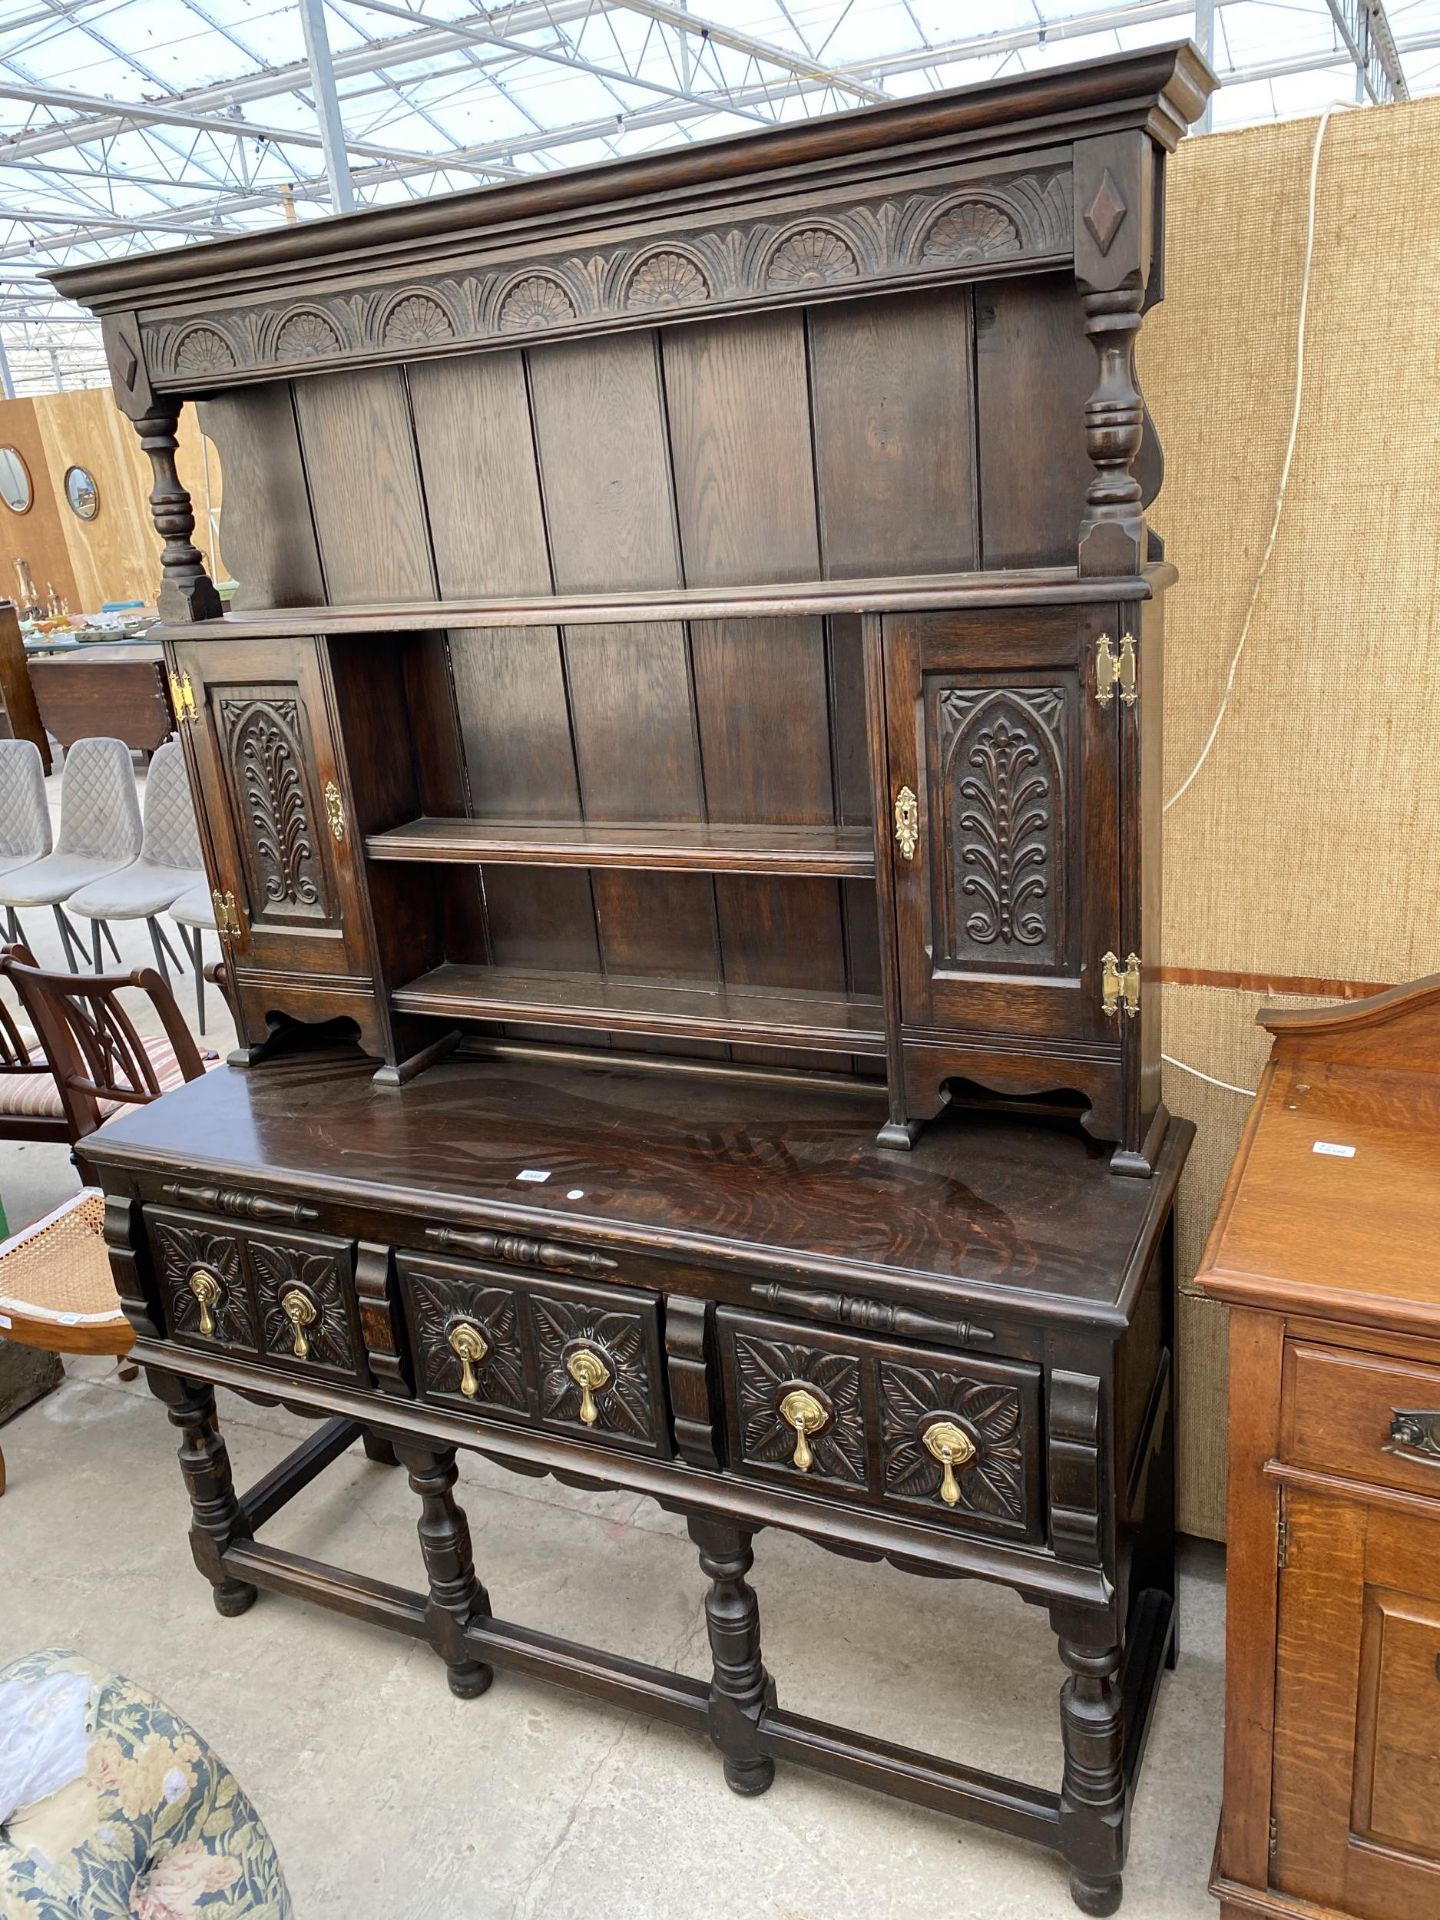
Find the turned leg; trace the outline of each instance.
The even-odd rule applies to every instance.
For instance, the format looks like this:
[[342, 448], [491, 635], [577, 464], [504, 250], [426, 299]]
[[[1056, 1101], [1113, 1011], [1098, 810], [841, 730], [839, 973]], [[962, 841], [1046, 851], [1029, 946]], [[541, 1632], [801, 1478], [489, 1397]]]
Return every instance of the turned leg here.
[[756, 1730], [765, 1707], [774, 1705], [775, 1689], [761, 1658], [757, 1596], [744, 1578], [753, 1565], [752, 1532], [730, 1523], [693, 1517], [688, 1522], [691, 1539], [699, 1549], [700, 1566], [711, 1582], [704, 1604], [713, 1665], [708, 1717], [710, 1736], [722, 1753], [725, 1779], [734, 1792], [747, 1796], [761, 1794], [773, 1783], [774, 1761], [760, 1750]]
[[1064, 1755], [1060, 1822], [1063, 1853], [1071, 1868], [1071, 1892], [1077, 1906], [1088, 1916], [1112, 1916], [1120, 1906], [1128, 1823], [1124, 1775], [1125, 1714], [1118, 1677], [1122, 1655], [1108, 1623], [1097, 1623], [1105, 1638], [1059, 1632], [1059, 1652], [1070, 1674], [1061, 1691], [1061, 1714]]
[[372, 1462], [391, 1467], [398, 1466], [398, 1461], [393, 1442], [384, 1435], [367, 1429], [362, 1432], [362, 1443], [365, 1454]]
[[494, 1669], [473, 1657], [464, 1643], [463, 1629], [472, 1614], [489, 1614], [490, 1602], [476, 1575], [467, 1520], [452, 1496], [457, 1477], [454, 1447], [432, 1449], [411, 1441], [394, 1441], [394, 1451], [423, 1507], [418, 1532], [429, 1584], [429, 1620], [432, 1642], [447, 1666], [449, 1688], [459, 1698], [474, 1698], [489, 1689]]
[[258, 1596], [256, 1587], [227, 1575], [222, 1558], [225, 1548], [249, 1536], [250, 1530], [235, 1494], [227, 1447], [217, 1428], [214, 1392], [208, 1384], [168, 1374], [150, 1373], [151, 1390], [165, 1403], [169, 1420], [180, 1433], [179, 1461], [192, 1508], [191, 1547], [197, 1568], [211, 1582], [214, 1604], [222, 1616], [234, 1617], [246, 1612]]

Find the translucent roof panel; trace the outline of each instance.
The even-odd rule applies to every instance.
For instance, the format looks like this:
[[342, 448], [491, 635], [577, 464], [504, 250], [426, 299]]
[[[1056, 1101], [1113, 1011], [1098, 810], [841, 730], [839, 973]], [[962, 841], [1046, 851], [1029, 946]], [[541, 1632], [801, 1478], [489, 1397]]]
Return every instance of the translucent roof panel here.
[[105, 380], [97, 327], [53, 295], [41, 276], [51, 267], [162, 247], [621, 156], [1185, 37], [1206, 46], [1223, 83], [1208, 122], [1215, 128], [1440, 90], [1440, 0], [1218, 0], [1200, 8], [1170, 0], [988, 0], [984, 8], [951, 0], [406, 0], [0, 0], [0, 381], [23, 393]]

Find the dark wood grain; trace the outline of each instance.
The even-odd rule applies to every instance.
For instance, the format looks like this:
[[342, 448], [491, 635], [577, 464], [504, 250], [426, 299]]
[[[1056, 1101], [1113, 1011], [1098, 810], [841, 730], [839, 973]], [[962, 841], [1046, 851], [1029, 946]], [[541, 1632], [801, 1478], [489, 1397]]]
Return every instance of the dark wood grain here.
[[548, 594], [552, 585], [537, 480], [524, 366], [520, 352], [419, 362], [408, 370], [409, 393], [440, 594], [447, 600], [471, 595]]
[[[1090, 467], [1083, 434], [1083, 409], [1094, 382], [1094, 355], [1082, 331], [1074, 283], [1064, 277], [1041, 277], [980, 283], [974, 288], [976, 401], [981, 481], [980, 552], [985, 568], [1045, 566], [1067, 560], [1074, 550]], [[1038, 366], [1046, 368], [1044, 380], [1034, 378]]]
[[293, 388], [288, 380], [254, 388], [243, 396], [217, 394], [199, 406], [199, 425], [218, 450], [224, 491], [221, 535], [225, 567], [238, 584], [231, 605], [236, 611], [299, 606], [326, 601], [326, 589], [299, 440]]
[[330, 601], [340, 606], [383, 599], [401, 601], [433, 599], [435, 584], [405, 386], [398, 370], [378, 370], [356, 376], [324, 376], [296, 384], [295, 399], [321, 561]]
[[810, 372], [823, 568], [829, 577], [861, 576], [897, 562], [910, 574], [956, 571], [975, 565], [978, 554], [976, 453], [970, 299], [950, 290], [815, 308], [809, 315]]
[[[127, 645], [106, 642], [28, 661], [29, 694], [41, 725], [66, 749], [81, 739], [96, 736], [122, 739], [133, 751], [153, 752], [175, 729], [159, 647], [146, 643]], [[27, 667], [22, 654], [21, 673]]]

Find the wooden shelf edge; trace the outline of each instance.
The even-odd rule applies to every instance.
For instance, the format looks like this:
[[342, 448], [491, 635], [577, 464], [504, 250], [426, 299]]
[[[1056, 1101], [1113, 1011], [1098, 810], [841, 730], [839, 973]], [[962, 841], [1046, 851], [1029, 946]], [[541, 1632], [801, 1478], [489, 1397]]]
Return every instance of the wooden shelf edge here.
[[885, 1046], [881, 1003], [799, 990], [765, 990], [581, 974], [555, 974], [448, 963], [393, 991], [392, 1004], [403, 1012], [532, 1025], [550, 1025], [662, 1037], [695, 1038], [883, 1058]]
[[731, 588], [667, 589], [640, 592], [391, 603], [347, 607], [313, 606], [227, 614], [218, 619], [153, 628], [148, 639], [197, 640], [447, 629], [679, 622], [758, 617], [787, 618], [866, 613], [1138, 601], [1149, 599], [1176, 579], [1175, 568], [1162, 561], [1133, 576], [1081, 576], [1074, 566], [794, 583], [740, 584]]
[[426, 817], [367, 837], [365, 851], [372, 860], [417, 863], [496, 864], [873, 878], [876, 867], [871, 829], [674, 826], [627, 824], [516, 823]]

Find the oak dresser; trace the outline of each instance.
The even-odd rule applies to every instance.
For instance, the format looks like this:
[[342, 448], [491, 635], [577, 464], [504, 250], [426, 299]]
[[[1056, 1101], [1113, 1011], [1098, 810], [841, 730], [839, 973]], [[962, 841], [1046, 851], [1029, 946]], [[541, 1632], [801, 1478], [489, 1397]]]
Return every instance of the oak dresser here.
[[[66, 273], [57, 284], [102, 315], [115, 393], [155, 464], [167, 675], [196, 792], [241, 1045], [228, 1067], [106, 1130], [91, 1152], [108, 1192], [108, 1240], [141, 1360], [181, 1433], [196, 1556], [225, 1614], [273, 1587], [431, 1641], [461, 1695], [510, 1666], [710, 1731], [737, 1792], [760, 1792], [787, 1758], [1033, 1838], [1062, 1854], [1085, 1912], [1117, 1908], [1130, 1802], [1162, 1666], [1173, 1651], [1171, 1204], [1190, 1134], [1158, 1101], [1159, 777], [1163, 593], [1174, 576], [1144, 518], [1162, 463], [1133, 369], [1137, 328], [1163, 290], [1164, 162], [1214, 82], [1185, 45], [776, 129], [760, 135]], [[1064, 1779], [1046, 1791], [787, 1713], [762, 1661], [750, 1542], [767, 1525], [918, 1572], [998, 1580], [1049, 1610], [1063, 1662]], [[530, 1473], [642, 1492], [686, 1515], [705, 1575], [714, 1675], [706, 1685], [510, 1624], [493, 1614], [453, 1492], [461, 1446]], [[420, 1499], [426, 1592], [402, 1591], [265, 1545], [263, 1522], [360, 1434], [376, 1458], [401, 1460]], [[212, 1413], [217, 1384], [326, 1420], [287, 1464], [239, 1497]], [[236, 611], [222, 617], [174, 464], [176, 418], [190, 399], [219, 447]]]
[[1440, 1913], [1440, 1261], [1440, 976], [1338, 1010], [1263, 1014], [1273, 1051], [1197, 1282], [1231, 1307], [1228, 1616], [1225, 1796], [1214, 1883], [1226, 1920], [1419, 1920]]

